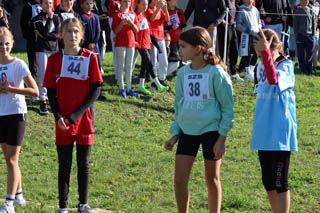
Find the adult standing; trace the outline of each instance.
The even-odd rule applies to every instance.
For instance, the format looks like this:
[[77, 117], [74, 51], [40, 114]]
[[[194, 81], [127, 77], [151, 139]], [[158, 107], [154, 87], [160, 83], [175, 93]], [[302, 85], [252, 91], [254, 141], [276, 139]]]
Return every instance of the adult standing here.
[[214, 54], [215, 52], [216, 43], [217, 31], [217, 27], [223, 20], [225, 16], [226, 12], [226, 5], [224, 0], [189, 0], [188, 4], [185, 11], [185, 17], [187, 21], [191, 15], [194, 10], [194, 15], [193, 26], [200, 26], [206, 28], [210, 34], [210, 35], [212, 39], [212, 49]]
[[282, 33], [282, 32], [284, 25], [290, 17], [286, 15], [289, 12], [291, 14], [290, 10], [292, 9], [288, 10], [288, 7], [290, 7], [290, 3], [286, 0], [256, 0], [256, 6], [259, 11], [261, 15], [260, 16], [262, 20], [263, 20], [265, 24], [265, 28], [273, 29], [273, 30], [277, 32], [280, 38]]
[[[237, 64], [238, 54], [238, 38], [236, 30], [236, 23], [235, 19], [236, 17], [236, 13], [239, 9], [238, 2], [238, 0], [224, 0], [226, 7], [230, 9], [229, 18], [228, 17], [227, 42], [227, 56], [229, 59], [229, 68], [232, 80], [233, 79], [243, 81], [237, 73], [236, 64]], [[218, 25], [218, 38], [220, 42], [219, 49], [219, 53], [222, 59], [224, 55], [224, 48], [225, 34], [226, 22], [223, 18], [221, 25]], [[228, 59], [223, 63], [227, 64]]]

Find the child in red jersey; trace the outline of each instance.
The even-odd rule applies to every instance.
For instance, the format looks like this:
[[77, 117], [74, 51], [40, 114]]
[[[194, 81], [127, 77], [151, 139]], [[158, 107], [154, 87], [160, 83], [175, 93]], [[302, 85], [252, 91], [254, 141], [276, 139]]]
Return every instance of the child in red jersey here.
[[[186, 21], [185, 19], [183, 10], [179, 8], [177, 8], [178, 0], [167, 0], [168, 6], [168, 10], [170, 17], [170, 19], [168, 23], [165, 27], [165, 31], [166, 29], [171, 38], [170, 49], [170, 55], [168, 52], [169, 58], [175, 58], [180, 56], [178, 56], [179, 44], [178, 46], [179, 37], [183, 30], [186, 26]], [[169, 71], [168, 69], [168, 73], [169, 75]]]
[[167, 7], [167, 3], [166, 0], [150, 0], [149, 5], [149, 7], [145, 13], [145, 15], [150, 23], [151, 33], [158, 41], [158, 43], [161, 49], [161, 54], [158, 50], [154, 45], [152, 45], [151, 50], [151, 56], [153, 67], [158, 67], [156, 66], [159, 60], [159, 70], [157, 74], [161, 84], [165, 86], [168, 86], [165, 82], [166, 77], [167, 73], [168, 64], [166, 46], [165, 48], [164, 31], [164, 26], [168, 23], [169, 19], [169, 15]]
[[[135, 35], [138, 31], [137, 22], [135, 15], [135, 13], [130, 11], [131, 0], [120, 0], [120, 12], [116, 13], [113, 17], [112, 29], [116, 35], [115, 40], [115, 44], [118, 66], [118, 82], [120, 87], [119, 96], [125, 99], [127, 95], [132, 96], [139, 97], [139, 93], [132, 91], [132, 73], [133, 63], [135, 48]], [[126, 84], [127, 90], [124, 89], [124, 70], [126, 73]]]
[[59, 212], [67, 212], [67, 206], [69, 187], [70, 171], [72, 163], [72, 158], [73, 142], [76, 141], [78, 172], [79, 212], [83, 212], [90, 213], [94, 212], [87, 203], [88, 197], [89, 171], [89, 163], [91, 148], [94, 139], [93, 112], [92, 104], [99, 97], [102, 80], [96, 54], [86, 49], [80, 47], [80, 44], [84, 38], [84, 31], [81, 22], [76, 18], [64, 20], [61, 28], [65, 49], [55, 53], [49, 57], [48, 64], [43, 84], [48, 90], [48, 97], [56, 122], [56, 142], [59, 164], [58, 184], [59, 186]]
[[141, 61], [140, 82], [138, 91], [146, 95], [150, 95], [152, 93], [144, 87], [145, 77], [147, 72], [149, 74], [157, 86], [158, 91], [161, 92], [167, 91], [169, 88], [165, 86], [163, 86], [155, 75], [153, 70], [153, 66], [151, 62], [151, 59], [149, 51], [151, 48], [150, 30], [148, 21], [147, 20], [143, 13], [147, 10], [148, 6], [148, 0], [138, 0], [137, 3], [136, 17], [138, 21], [139, 25], [139, 31], [137, 35], [137, 48], [141, 56]]

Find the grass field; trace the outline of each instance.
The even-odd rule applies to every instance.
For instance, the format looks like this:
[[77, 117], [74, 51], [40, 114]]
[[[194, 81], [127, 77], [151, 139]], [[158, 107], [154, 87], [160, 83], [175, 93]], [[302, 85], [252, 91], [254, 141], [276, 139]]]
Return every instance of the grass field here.
[[[132, 98], [123, 99], [118, 96], [118, 88], [114, 79], [111, 54], [107, 54], [103, 65], [105, 70], [103, 91], [107, 98], [104, 102], [99, 101], [95, 102], [95, 125], [96, 131], [90, 166], [90, 174], [89, 203], [92, 207], [106, 209], [118, 212], [172, 213], [176, 211], [173, 183], [175, 153], [164, 150], [163, 145], [170, 135], [168, 130], [173, 118], [174, 91], [165, 94], [153, 93], [150, 97]], [[250, 150], [251, 131], [255, 104], [255, 98], [252, 91], [253, 84], [250, 80], [243, 82], [233, 82], [235, 107], [235, 124], [227, 139], [227, 154], [222, 163], [221, 170], [221, 177], [223, 192], [222, 212], [228, 213], [233, 212], [271, 212], [260, 177], [260, 168], [256, 152]], [[313, 213], [320, 212], [320, 127], [319, 123], [320, 99], [320, 71], [312, 76], [306, 76], [296, 72], [296, 86], [294, 90], [296, 94], [298, 129], [299, 152], [292, 154], [289, 175], [289, 182], [291, 189], [291, 213]], [[20, 164], [23, 176], [23, 183], [24, 195], [28, 202], [27, 206], [15, 211], [20, 212], [54, 212], [58, 207], [57, 176], [57, 156], [55, 146], [54, 119], [52, 114], [45, 116], [40, 116], [37, 110], [38, 106], [29, 104], [28, 122], [20, 159]], [[207, 195], [204, 177], [203, 158], [200, 152], [193, 168], [189, 186], [191, 194], [190, 211], [198, 213], [207, 212]], [[78, 204], [75, 155], [72, 169], [69, 207], [73, 208]], [[4, 159], [0, 156], [0, 194], [4, 199], [6, 192], [6, 168]], [[174, 87], [174, 78], [170, 78], [170, 86]], [[26, 54], [16, 54], [21, 58], [26, 58]], [[137, 89], [138, 80], [134, 80], [134, 88]], [[149, 81], [146, 86], [151, 86]]]

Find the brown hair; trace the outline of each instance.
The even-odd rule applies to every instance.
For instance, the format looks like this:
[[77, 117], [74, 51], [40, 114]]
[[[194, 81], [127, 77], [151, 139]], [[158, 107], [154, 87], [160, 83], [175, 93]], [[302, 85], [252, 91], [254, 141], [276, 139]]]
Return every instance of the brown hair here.
[[219, 56], [214, 55], [210, 48], [211, 48], [211, 38], [208, 32], [205, 28], [199, 27], [192, 27], [192, 28], [184, 32], [180, 35], [179, 39], [190, 44], [191, 45], [195, 47], [199, 45], [202, 47], [202, 51], [204, 55], [208, 55], [203, 59], [208, 63], [212, 64], [213, 65], [219, 65], [226, 71], [227, 71], [227, 67], [223, 62]]
[[280, 46], [281, 48], [279, 52], [282, 54], [283, 54], [283, 49], [281, 41], [278, 35], [274, 30], [270, 29], [263, 29], [263, 32], [265, 36], [267, 41], [271, 41], [270, 40], [273, 35], [273, 39], [272, 42], [270, 46], [270, 49], [278, 49]]
[[14, 42], [14, 38], [13, 35], [10, 30], [6, 27], [2, 26], [1, 28], [0, 26], [0, 36], [7, 37], [9, 37], [12, 41], [13, 42]]
[[78, 18], [70, 18], [68, 19], [67, 19], [62, 23], [61, 28], [61, 33], [65, 32], [67, 27], [70, 25], [76, 25], [78, 26], [80, 31], [81, 37], [82, 38], [80, 44], [82, 44], [84, 40], [84, 28], [81, 22]]

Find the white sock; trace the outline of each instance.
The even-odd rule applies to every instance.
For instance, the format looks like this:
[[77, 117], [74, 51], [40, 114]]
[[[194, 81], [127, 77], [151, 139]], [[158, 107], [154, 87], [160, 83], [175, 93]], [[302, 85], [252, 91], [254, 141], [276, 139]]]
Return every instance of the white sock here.
[[18, 189], [16, 192], [15, 198], [19, 200], [23, 200], [23, 196], [22, 189]]
[[15, 195], [13, 195], [7, 194], [6, 197], [5, 203], [9, 206], [13, 206], [14, 201], [15, 197]]
[[146, 78], [140, 78], [139, 88], [143, 88], [144, 87], [145, 79]]
[[157, 76], [155, 79], [154, 77], [154, 81], [158, 88], [159, 88], [161, 84]]
[[299, 61], [297, 56], [295, 56], [295, 60], [297, 64], [298, 63], [299, 65]]

